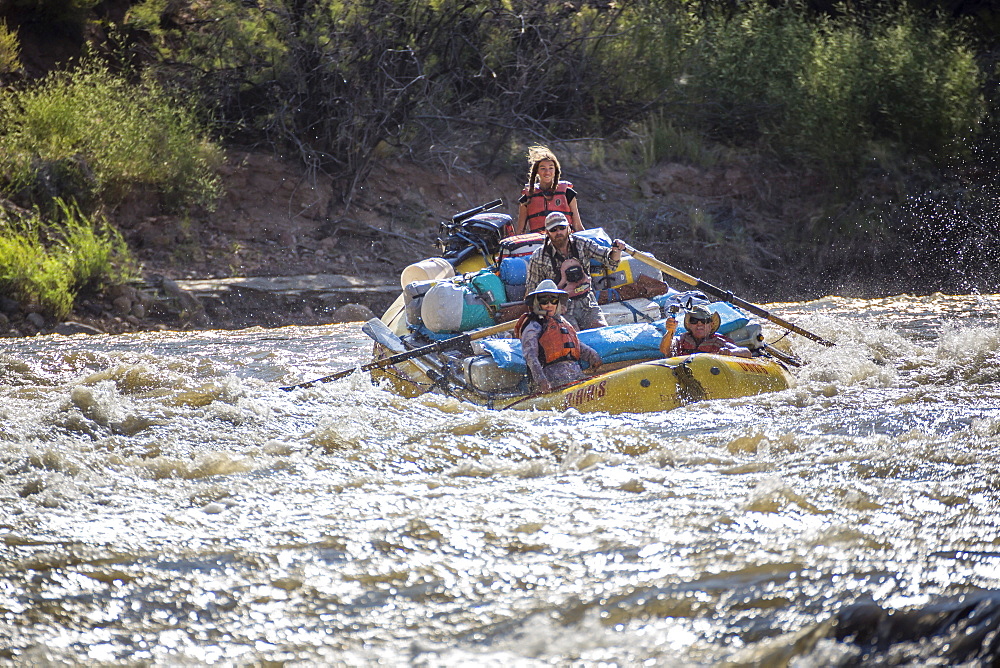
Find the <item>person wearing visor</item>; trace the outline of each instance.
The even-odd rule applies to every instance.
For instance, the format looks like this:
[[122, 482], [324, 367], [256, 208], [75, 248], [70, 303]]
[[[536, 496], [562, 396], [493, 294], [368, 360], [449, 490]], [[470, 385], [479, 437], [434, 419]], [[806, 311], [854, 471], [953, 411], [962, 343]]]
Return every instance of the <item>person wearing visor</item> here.
[[545, 219], [545, 243], [530, 255], [525, 285], [526, 292], [531, 292], [544, 280], [550, 280], [567, 293], [568, 303], [564, 317], [578, 330], [603, 327], [607, 324], [591, 285], [590, 265], [591, 259], [600, 262], [609, 273], [617, 269], [625, 243], [619, 239], [614, 240], [611, 247], [605, 247], [590, 239], [572, 235], [567, 217], [562, 212], [552, 212]]
[[687, 331], [678, 336], [673, 336], [678, 322], [673, 316], [667, 319], [666, 324], [667, 331], [660, 343], [660, 351], [666, 357], [682, 356], [702, 352], [751, 358], [751, 351], [736, 344], [730, 339], [716, 332], [722, 322], [720, 316], [705, 305], [699, 304], [688, 309], [684, 319], [684, 326]]
[[579, 341], [576, 331], [562, 316], [568, 301], [568, 293], [559, 289], [552, 280], [545, 279], [524, 299], [529, 311], [521, 316], [515, 326], [514, 332], [521, 342], [523, 356], [533, 382], [538, 391], [547, 392], [584, 378], [581, 362], [586, 362], [592, 370], [603, 364], [600, 355], [593, 349]]

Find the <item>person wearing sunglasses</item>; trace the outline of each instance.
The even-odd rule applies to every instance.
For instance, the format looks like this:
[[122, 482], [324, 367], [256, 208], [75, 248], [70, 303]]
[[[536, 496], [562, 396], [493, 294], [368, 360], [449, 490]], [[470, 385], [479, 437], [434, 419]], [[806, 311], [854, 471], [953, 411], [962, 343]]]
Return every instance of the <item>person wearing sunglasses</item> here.
[[546, 279], [524, 298], [529, 311], [521, 316], [515, 326], [514, 333], [521, 341], [522, 353], [535, 389], [541, 392], [548, 392], [584, 377], [581, 362], [586, 362], [592, 371], [603, 364], [599, 353], [580, 341], [574, 328], [562, 315], [568, 300], [568, 294], [558, 288], [552, 280]]
[[563, 212], [549, 213], [545, 220], [546, 239], [542, 246], [534, 251], [529, 258], [525, 286], [527, 292], [532, 291], [545, 280], [551, 280], [568, 293], [568, 300], [564, 318], [578, 330], [605, 327], [607, 323], [591, 286], [589, 269], [591, 261], [595, 260], [602, 264], [608, 272], [614, 272], [618, 266], [625, 243], [619, 239], [615, 239], [610, 247], [603, 246], [591, 239], [572, 234], [569, 221]]
[[752, 354], [749, 349], [739, 346], [730, 339], [716, 332], [722, 322], [720, 316], [706, 305], [698, 304], [688, 309], [684, 318], [684, 326], [687, 331], [678, 336], [673, 336], [677, 323], [672, 314], [666, 321], [667, 330], [660, 344], [660, 352], [667, 357], [687, 355], [702, 352], [724, 355], [731, 355], [750, 358]]

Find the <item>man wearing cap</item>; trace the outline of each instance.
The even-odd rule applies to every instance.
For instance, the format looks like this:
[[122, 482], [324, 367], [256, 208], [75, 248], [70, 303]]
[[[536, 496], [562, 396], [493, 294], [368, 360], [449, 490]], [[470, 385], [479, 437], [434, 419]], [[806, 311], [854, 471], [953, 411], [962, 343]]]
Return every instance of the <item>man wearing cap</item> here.
[[666, 333], [661, 341], [660, 347], [661, 353], [668, 357], [687, 355], [702, 352], [724, 355], [731, 355], [750, 358], [752, 354], [749, 349], [739, 346], [730, 339], [715, 332], [722, 322], [719, 314], [705, 305], [699, 304], [691, 307], [687, 312], [684, 319], [685, 332], [679, 336], [674, 337], [673, 333], [676, 328], [676, 320], [671, 316], [666, 322]]
[[568, 306], [564, 317], [578, 330], [607, 326], [590, 283], [590, 260], [597, 260], [610, 272], [616, 271], [625, 243], [616, 238], [610, 248], [602, 246], [593, 240], [571, 234], [568, 218], [561, 212], [552, 212], [545, 218], [545, 231], [546, 239], [542, 247], [534, 251], [529, 260], [525, 288], [527, 293], [532, 292], [542, 280], [550, 279], [568, 294]]

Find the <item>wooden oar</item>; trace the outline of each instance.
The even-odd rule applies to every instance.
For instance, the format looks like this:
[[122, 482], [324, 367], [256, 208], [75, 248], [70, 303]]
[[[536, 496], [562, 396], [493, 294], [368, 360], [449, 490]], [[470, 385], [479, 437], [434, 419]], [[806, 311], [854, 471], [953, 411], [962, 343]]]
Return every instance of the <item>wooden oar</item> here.
[[626, 243], [623, 248], [635, 258], [644, 262], [685, 283], [766, 319], [784, 328], [829, 347], [836, 345], [821, 337], [768, 312], [763, 308], [734, 296], [731, 292], [726, 291], [705, 282], [663, 262], [650, 255], [637, 250]]
[[366, 371], [390, 366], [411, 359], [438, 352], [466, 347], [474, 340], [483, 338], [512, 329], [516, 325], [516, 321], [510, 321], [450, 338], [371, 362], [360, 367], [354, 367], [342, 370], [330, 375], [306, 382], [278, 388], [285, 391], [290, 391], [294, 389], [310, 387], [316, 384], [334, 381], [349, 375], [357, 370]]
[[771, 355], [781, 361], [791, 366], [798, 367], [804, 366], [802, 362], [791, 355], [781, 351], [768, 344], [764, 344], [764, 349]]

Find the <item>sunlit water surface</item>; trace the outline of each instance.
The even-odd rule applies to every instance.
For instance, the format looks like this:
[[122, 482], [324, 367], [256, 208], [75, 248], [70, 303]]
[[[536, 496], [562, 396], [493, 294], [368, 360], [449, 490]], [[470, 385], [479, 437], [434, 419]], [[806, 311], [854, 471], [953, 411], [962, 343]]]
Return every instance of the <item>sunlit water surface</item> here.
[[373, 386], [364, 374], [290, 393], [277, 389], [366, 361], [371, 346], [356, 324], [308, 328], [4, 340], [0, 365], [0, 662], [97, 664], [362, 665], [682, 665], [787, 663], [804, 667], [849, 663], [858, 650], [835, 640], [801, 641], [847, 606], [864, 601], [899, 611], [944, 598], [1000, 588], [1000, 295], [936, 296], [773, 304], [773, 312], [839, 344], [829, 349], [793, 335], [779, 342], [807, 361], [792, 390], [750, 398], [700, 403], [666, 413], [629, 415], [492, 411], [436, 396], [405, 399]]

